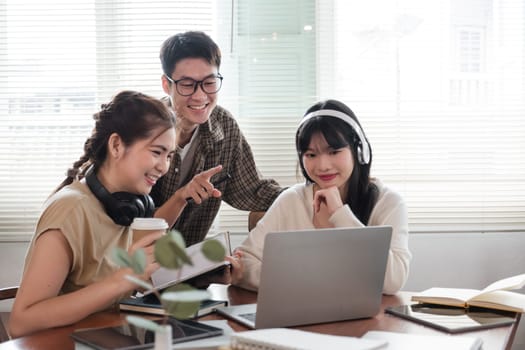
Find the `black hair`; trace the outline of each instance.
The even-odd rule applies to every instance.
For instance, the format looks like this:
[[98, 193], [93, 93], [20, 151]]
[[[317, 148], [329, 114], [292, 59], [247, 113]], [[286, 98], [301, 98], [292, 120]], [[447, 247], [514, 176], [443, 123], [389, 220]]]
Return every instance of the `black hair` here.
[[[308, 150], [312, 136], [319, 133], [322, 134], [329, 146], [334, 149], [338, 149], [349, 146], [354, 160], [354, 167], [348, 185], [345, 203], [349, 205], [352, 211], [361, 222], [366, 225], [377, 200], [379, 191], [376, 185], [370, 180], [370, 171], [372, 160], [372, 152], [370, 148], [370, 161], [366, 164], [361, 164], [358, 160], [358, 147], [364, 147], [352, 126], [343, 120], [332, 116], [324, 116], [320, 115], [312, 118], [304, 122], [298, 129], [296, 133], [296, 149], [298, 154], [301, 171], [303, 175], [306, 179], [307, 183], [313, 183], [312, 179], [308, 176], [303, 163], [303, 155]], [[325, 100], [317, 103], [308, 109], [304, 115], [321, 110], [332, 110], [341, 112], [347, 115], [354, 120], [360, 125], [358, 119], [350, 108], [340, 101], [334, 100]]]
[[107, 157], [107, 146], [110, 136], [116, 132], [127, 147], [138, 140], [150, 138], [153, 132], [159, 128], [163, 130], [159, 134], [175, 126], [175, 117], [168, 107], [157, 99], [136, 91], [121, 91], [110, 102], [101, 106], [101, 110], [93, 115], [95, 126], [90, 137], [84, 142], [84, 154], [68, 170], [66, 179], [58, 186], [55, 192], [72, 183], [74, 179], [83, 177], [91, 164], [97, 170]]
[[196, 31], [187, 31], [189, 32], [179, 33], [174, 35], [165, 40], [161, 47], [160, 54], [160, 60], [164, 74], [170, 77], [174, 70], [177, 63], [182, 60], [188, 58], [200, 58], [204, 59], [210, 64], [220, 69], [221, 57], [221, 53], [219, 48], [215, 42], [206, 34], [204, 32]]

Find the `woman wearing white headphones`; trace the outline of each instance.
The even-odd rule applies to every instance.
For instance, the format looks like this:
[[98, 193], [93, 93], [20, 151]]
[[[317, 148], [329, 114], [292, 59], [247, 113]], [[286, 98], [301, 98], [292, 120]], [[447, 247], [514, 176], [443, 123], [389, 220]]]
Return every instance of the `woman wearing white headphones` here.
[[296, 135], [296, 145], [300, 166], [306, 182], [291, 187], [284, 191], [276, 200], [236, 252], [236, 259], [232, 259], [232, 282], [245, 288], [254, 290], [258, 289], [259, 284], [264, 240], [267, 233], [294, 230], [335, 227], [392, 226], [393, 230], [383, 290], [385, 294], [393, 294], [400, 290], [407, 279], [411, 255], [408, 249], [408, 222], [406, 205], [400, 195], [382, 184], [378, 179], [369, 177], [372, 158], [371, 147], [354, 113], [343, 103], [333, 100], [327, 100], [316, 104], [308, 109], [300, 123]]

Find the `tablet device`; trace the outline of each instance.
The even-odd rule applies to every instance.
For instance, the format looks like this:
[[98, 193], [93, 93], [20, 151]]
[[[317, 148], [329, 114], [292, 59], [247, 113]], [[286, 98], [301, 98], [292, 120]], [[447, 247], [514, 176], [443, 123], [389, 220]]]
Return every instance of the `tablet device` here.
[[[74, 331], [71, 335], [75, 342], [85, 344], [97, 350], [135, 350], [140, 349], [153, 348], [154, 344], [154, 332], [129, 324], [116, 327], [107, 327], [101, 328], [85, 329]], [[169, 318], [169, 323], [172, 327], [173, 343], [179, 343], [204, 338], [221, 335], [223, 334], [223, 330], [219, 328], [211, 326], [191, 320], [177, 320], [173, 318]], [[154, 322], [162, 323], [161, 319]]]
[[516, 313], [510, 312], [480, 308], [462, 308], [438, 305], [423, 304], [403, 305], [385, 308], [385, 312], [418, 323], [443, 331], [450, 333], [457, 333], [511, 325], [516, 321]]

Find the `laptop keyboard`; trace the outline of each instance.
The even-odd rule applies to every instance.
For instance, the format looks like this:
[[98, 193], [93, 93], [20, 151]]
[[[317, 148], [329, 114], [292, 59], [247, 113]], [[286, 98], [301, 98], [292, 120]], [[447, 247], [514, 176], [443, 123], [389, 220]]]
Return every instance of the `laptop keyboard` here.
[[247, 313], [246, 314], [242, 314], [238, 315], [240, 316], [254, 323], [255, 323], [256, 313]]

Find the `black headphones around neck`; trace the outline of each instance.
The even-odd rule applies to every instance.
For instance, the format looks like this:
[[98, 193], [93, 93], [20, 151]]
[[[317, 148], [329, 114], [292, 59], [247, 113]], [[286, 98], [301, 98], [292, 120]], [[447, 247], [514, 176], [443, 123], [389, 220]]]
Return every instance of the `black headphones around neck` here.
[[111, 193], [101, 184], [96, 175], [93, 166], [91, 166], [86, 173], [85, 178], [88, 186], [97, 199], [101, 201], [104, 207], [106, 212], [116, 224], [124, 226], [129, 226], [135, 217], [152, 217], [155, 209], [154, 203], [152, 199], [149, 195], [139, 195], [126, 192], [119, 192]]

